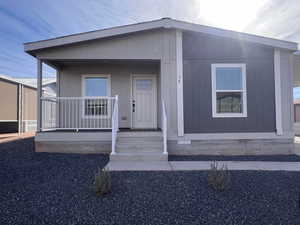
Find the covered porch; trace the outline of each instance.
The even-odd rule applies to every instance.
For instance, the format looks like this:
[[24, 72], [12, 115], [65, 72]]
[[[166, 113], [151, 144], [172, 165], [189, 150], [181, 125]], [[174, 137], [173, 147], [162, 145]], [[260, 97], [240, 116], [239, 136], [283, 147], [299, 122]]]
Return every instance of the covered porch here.
[[116, 150], [116, 144], [119, 130], [125, 131], [136, 130], [150, 131], [161, 130], [165, 133], [165, 139], [167, 139], [167, 117], [165, 105], [162, 95], [162, 80], [160, 75], [161, 71], [160, 60], [43, 60], [38, 60], [38, 70], [39, 78], [38, 83], [39, 85], [43, 77], [42, 64], [45, 63], [57, 69], [57, 83], [58, 91], [56, 97], [46, 97], [40, 92], [38, 96], [38, 131], [37, 140], [42, 141], [53, 139], [60, 140], [59, 135], [64, 136], [66, 140], [73, 141], [77, 139], [95, 141], [111, 142], [111, 152], [114, 154]]
[[[41, 146], [55, 146], [50, 150], [73, 148], [83, 149], [88, 145], [96, 144], [92, 148], [98, 152], [107, 152], [107, 146], [111, 146], [109, 151], [113, 154], [125, 151], [124, 150], [144, 146], [145, 153], [140, 149], [135, 155], [142, 152], [146, 154], [150, 147], [158, 153], [166, 152], [167, 137], [175, 139], [184, 134], [183, 130], [182, 51], [181, 45], [182, 39], [182, 31], [174, 29], [159, 29], [126, 31], [127, 27], [116, 28], [117, 34], [111, 34], [109, 30], [101, 30], [89, 33], [85, 33], [25, 44], [25, 51], [37, 59], [38, 89], [38, 131], [35, 140], [38, 149], [42, 150]], [[47, 98], [41, 94], [41, 81], [43, 77], [42, 63], [55, 68], [57, 80], [57, 98]], [[128, 129], [159, 130], [159, 133], [144, 132], [118, 133], [119, 129]], [[135, 141], [126, 141], [134, 135]], [[102, 145], [106, 145], [105, 149], [102, 151]]]

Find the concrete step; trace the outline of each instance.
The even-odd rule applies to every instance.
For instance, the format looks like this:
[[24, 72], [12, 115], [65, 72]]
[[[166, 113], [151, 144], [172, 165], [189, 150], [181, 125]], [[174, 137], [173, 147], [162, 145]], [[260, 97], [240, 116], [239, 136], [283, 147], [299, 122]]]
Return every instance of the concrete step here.
[[151, 153], [161, 153], [163, 152], [163, 148], [161, 147], [147, 147], [139, 148], [123, 147], [117, 147], [116, 150], [116, 152], [121, 153]]
[[167, 154], [159, 153], [123, 153], [123, 152], [121, 153], [111, 154], [110, 156], [110, 160], [113, 161], [166, 161], [168, 160], [168, 156]]
[[158, 136], [156, 137], [151, 136], [149, 137], [117, 137], [117, 140], [120, 141], [128, 141], [132, 142], [137, 141], [135, 142], [142, 141], [163, 141], [163, 137]]
[[161, 141], [156, 142], [152, 141], [135, 142], [121, 141], [117, 141], [117, 146], [123, 147], [121, 146], [128, 147], [139, 148], [148, 147], [152, 147], [150, 146], [157, 147], [161, 147], [163, 146], [163, 142]]
[[118, 132], [118, 137], [162, 137], [162, 132], [160, 131], [131, 131], [127, 132]]

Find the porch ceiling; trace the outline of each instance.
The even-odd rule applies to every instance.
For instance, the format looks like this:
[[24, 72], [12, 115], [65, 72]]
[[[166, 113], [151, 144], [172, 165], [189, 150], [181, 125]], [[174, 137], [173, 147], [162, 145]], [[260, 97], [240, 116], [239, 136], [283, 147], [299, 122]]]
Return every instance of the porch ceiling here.
[[161, 60], [146, 60], [142, 59], [130, 60], [102, 59], [82, 59], [78, 60], [70, 59], [65, 60], [67, 59], [59, 60], [61, 59], [57, 59], [53, 60], [47, 60], [43, 61], [43, 62], [52, 67], [57, 68], [62, 68], [66, 66], [77, 65], [81, 65], [104, 64], [117, 66], [128, 65], [134, 65], [138, 63], [140, 65], [150, 65], [155, 66], [159, 65], [160, 61]]

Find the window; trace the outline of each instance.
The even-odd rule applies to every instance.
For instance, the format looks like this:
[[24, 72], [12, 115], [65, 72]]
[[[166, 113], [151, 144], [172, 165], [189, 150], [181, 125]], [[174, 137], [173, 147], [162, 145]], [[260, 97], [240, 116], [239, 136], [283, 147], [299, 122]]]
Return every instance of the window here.
[[246, 64], [212, 64], [212, 113], [213, 117], [247, 117], [247, 107], [246, 84]]
[[105, 76], [91, 75], [84, 75], [83, 78], [83, 96], [88, 98], [84, 100], [84, 115], [87, 116], [107, 116], [109, 115], [110, 105], [109, 103], [110, 99], [104, 98], [102, 97], [109, 96], [110, 94], [110, 76], [106, 75]]

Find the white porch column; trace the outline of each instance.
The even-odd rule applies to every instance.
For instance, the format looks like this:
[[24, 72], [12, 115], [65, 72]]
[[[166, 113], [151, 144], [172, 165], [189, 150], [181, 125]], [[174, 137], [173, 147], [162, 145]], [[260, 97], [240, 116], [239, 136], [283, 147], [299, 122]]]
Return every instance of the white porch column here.
[[58, 68], [56, 68], [56, 101], [57, 101], [56, 108], [56, 119], [55, 117], [56, 123], [56, 127], [59, 128], [60, 128], [61, 123], [60, 120], [60, 103], [58, 98], [57, 97], [61, 97], [60, 79], [60, 69]]
[[42, 130], [42, 104], [41, 100], [42, 94], [42, 61], [39, 59], [37, 59], [37, 132], [43, 131]]
[[275, 49], [274, 52], [274, 69], [275, 87], [275, 99], [276, 117], [276, 129], [277, 135], [281, 135], [283, 134], [282, 121], [282, 109], [281, 90], [281, 76], [280, 55], [280, 51], [279, 49]]
[[182, 31], [180, 30], [176, 30], [176, 60], [177, 88], [177, 114], [178, 136], [184, 136], [184, 119], [183, 100], [183, 65], [182, 46]]

